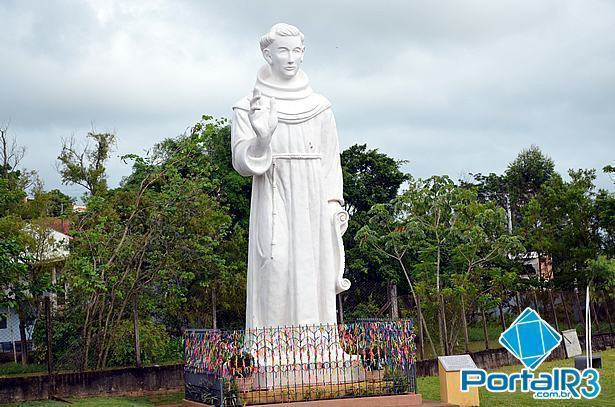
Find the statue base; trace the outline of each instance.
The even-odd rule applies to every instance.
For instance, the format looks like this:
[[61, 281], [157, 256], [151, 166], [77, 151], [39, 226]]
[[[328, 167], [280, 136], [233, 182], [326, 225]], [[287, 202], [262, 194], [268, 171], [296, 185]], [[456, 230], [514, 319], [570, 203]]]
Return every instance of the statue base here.
[[255, 390], [287, 387], [318, 386], [334, 385], [365, 381], [366, 376], [364, 368], [356, 365], [347, 367], [337, 368], [324, 367], [305, 370], [302, 369], [294, 370], [289, 366], [289, 371], [275, 371], [271, 372], [255, 373], [252, 378], [253, 382], [252, 388]]

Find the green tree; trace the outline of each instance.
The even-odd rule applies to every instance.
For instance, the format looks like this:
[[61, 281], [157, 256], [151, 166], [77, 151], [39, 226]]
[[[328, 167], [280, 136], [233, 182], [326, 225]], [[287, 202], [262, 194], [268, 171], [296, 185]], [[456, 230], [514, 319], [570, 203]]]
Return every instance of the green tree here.
[[192, 133], [199, 136], [204, 148], [203, 152], [212, 166], [212, 175], [218, 179], [220, 187], [216, 192], [220, 197], [223, 204], [227, 206], [233, 218], [234, 222], [239, 224], [246, 231], [249, 223], [250, 200], [251, 194], [252, 178], [240, 175], [232, 166], [231, 138], [231, 126], [226, 119], [204, 115], [201, 120], [192, 128]]
[[[598, 193], [595, 199], [595, 207], [597, 220], [599, 229], [599, 233], [601, 240], [601, 252], [612, 258], [615, 257], [615, 193], [602, 189]], [[615, 185], [615, 177], [612, 175], [615, 174], [615, 166], [608, 165], [603, 168], [604, 173], [609, 174]]]
[[[519, 238], [508, 234], [507, 227], [507, 217], [504, 209], [496, 206], [494, 202], [483, 203], [478, 201], [471, 191], [466, 205], [459, 207], [459, 241], [453, 250], [453, 262], [457, 264], [454, 274], [451, 276], [452, 286], [460, 301], [462, 322], [464, 333], [465, 352], [469, 352], [469, 342], [467, 316], [468, 307], [479, 307], [483, 315], [482, 319], [487, 348], [488, 344], [486, 321], [484, 310], [490, 302], [496, 302], [500, 309], [500, 315], [503, 316], [502, 302], [516, 281], [517, 275], [514, 271], [504, 271], [514, 269], [507, 257], [510, 253], [521, 253], [524, 249]], [[507, 265], [505, 269], [499, 266], [503, 264]]]
[[359, 229], [369, 221], [368, 211], [376, 204], [388, 203], [395, 198], [400, 187], [410, 177], [401, 171], [401, 166], [407, 162], [394, 159], [375, 149], [368, 149], [366, 145], [353, 145], [341, 153], [341, 162], [344, 181], [344, 192], [345, 208], [350, 215], [349, 225], [344, 237], [347, 272], [354, 284], [350, 293], [341, 294], [340, 314], [343, 315], [343, 304], [348, 301], [354, 304], [355, 311], [353, 316], [367, 317], [375, 315], [372, 313], [366, 314], [363, 310], [368, 308], [356, 306], [375, 295], [373, 287], [381, 285], [382, 280], [388, 282], [387, 293], [392, 317], [399, 317], [397, 302], [397, 284], [404, 280], [400, 274], [397, 264], [368, 245], [358, 245], [354, 238]]
[[[423, 180], [409, 179], [408, 188], [388, 205], [375, 205], [369, 213], [369, 221], [356, 235], [357, 240], [394, 260], [406, 279], [417, 304], [425, 304], [425, 310], [435, 309], [441, 354], [450, 354], [462, 327], [467, 346], [468, 339], [466, 314], [468, 307], [480, 307], [483, 312], [485, 308], [501, 304], [511, 290], [516, 279], [515, 267], [508, 258], [509, 253], [524, 249], [518, 237], [508, 234], [506, 212], [493, 202], [482, 203], [479, 199], [477, 189], [457, 186], [446, 176], [436, 177]], [[417, 312], [420, 322], [430, 319], [423, 315], [423, 306], [419, 305]], [[429, 328], [424, 327], [429, 340]]]
[[[74, 321], [81, 327], [81, 337], [77, 344], [81, 350], [81, 366], [103, 368], [115, 360], [112, 353], [114, 340], [128, 319], [134, 322], [135, 338], [139, 338], [140, 314], [154, 315], [176, 334], [185, 325], [216, 323], [215, 313], [202, 312], [208, 306], [238, 310], [240, 287], [245, 278], [245, 269], [236, 259], [243, 235], [238, 231], [220, 194], [221, 182], [206, 148], [208, 133], [196, 126], [191, 132], [178, 138], [165, 140], [154, 148], [149, 156], [128, 155], [123, 160], [133, 160], [133, 173], [117, 188], [86, 197], [87, 211], [76, 216], [75, 223], [78, 227], [74, 235], [66, 276], [71, 287], [71, 299], [77, 311]], [[139, 356], [143, 351], [136, 340], [134, 353]], [[206, 292], [214, 294], [210, 303], [204, 299]]]
[[[19, 326], [21, 346], [21, 364], [27, 364], [27, 347], [26, 326], [34, 320], [39, 310], [41, 295], [51, 289], [49, 271], [45, 266], [44, 256], [52, 243], [46, 233], [44, 214], [39, 210], [42, 206], [41, 194], [35, 193], [33, 199], [27, 199], [26, 190], [36, 178], [36, 173], [19, 168], [25, 153], [25, 148], [19, 146], [14, 138], [9, 138], [7, 127], [0, 129], [0, 240], [2, 244], [0, 251], [0, 260], [3, 276], [0, 280], [0, 303], [15, 310], [19, 318]], [[38, 180], [35, 192], [41, 190]]]
[[355, 238], [357, 242], [362, 248], [367, 246], [393, 261], [402, 273], [408, 285], [416, 307], [419, 332], [419, 351], [422, 358], [424, 354], [424, 347], [423, 332], [427, 335], [433, 354], [437, 353], [430, 332], [423, 315], [420, 296], [415, 287], [417, 277], [412, 275], [412, 271], [406, 264], [412, 264], [410, 257], [416, 257], [418, 248], [415, 242], [423, 240], [424, 232], [408, 215], [407, 208], [407, 195], [403, 195], [393, 199], [389, 204], [375, 204], [368, 213], [368, 222], [356, 233]]
[[[106, 164], [116, 140], [115, 134], [109, 133], [97, 133], [93, 131], [87, 134], [87, 142], [83, 148], [79, 148], [74, 137], [63, 142], [61, 153], [58, 157], [59, 164], [58, 168], [64, 184], [75, 184], [84, 187], [90, 195], [95, 196], [103, 193], [107, 190], [106, 173]], [[88, 144], [91, 141], [93, 145]]]
[[524, 240], [529, 251], [538, 254], [539, 269], [542, 269], [544, 260], [552, 259], [553, 278], [539, 273], [527, 282], [533, 293], [535, 303], [538, 304], [537, 292], [541, 294], [544, 310], [547, 311], [549, 302], [555, 324], [559, 325], [553, 297], [553, 289], [558, 288], [565, 289], [584, 288], [588, 281], [586, 270], [587, 260], [596, 258], [599, 252], [601, 241], [599, 224], [596, 214], [596, 204], [594, 186], [595, 170], [569, 170], [570, 181], [565, 181], [559, 174], [555, 174], [541, 186], [540, 190], [523, 209], [523, 217], [521, 227], [516, 230]]
[[595, 199], [595, 207], [600, 239], [601, 252], [612, 258], [615, 257], [615, 193], [604, 190], [600, 190]]
[[529, 202], [531, 198], [537, 195], [542, 185], [551, 178], [555, 172], [555, 168], [553, 160], [547, 156], [536, 146], [531, 146], [530, 148], [522, 150], [518, 155], [514, 161], [509, 164], [504, 176], [508, 191], [510, 202], [513, 224], [514, 227], [521, 223], [523, 207]]
[[[21, 221], [12, 217], [2, 217], [0, 220], [0, 268], [2, 271], [0, 274], [0, 307], [7, 309], [19, 309], [27, 290], [28, 269], [26, 262], [28, 259], [25, 253], [25, 237], [21, 232]], [[21, 361], [24, 366], [27, 362], [27, 351], [25, 329], [25, 320], [20, 320]]]
[[18, 213], [23, 202], [26, 197], [26, 190], [31, 183], [35, 173], [24, 170], [20, 166], [22, 160], [25, 154], [25, 147], [19, 146], [16, 139], [9, 136], [8, 125], [0, 128], [0, 216], [3, 216]]
[[415, 229], [421, 230], [417, 243], [419, 250], [418, 262], [415, 266], [415, 271], [430, 283], [424, 285], [427, 290], [433, 287], [433, 297], [436, 301], [439, 339], [442, 354], [450, 354], [446, 309], [445, 305], [444, 294], [449, 294], [448, 290], [442, 292], [449, 276], [444, 272], [449, 271], [451, 249], [455, 245], [459, 235], [459, 207], [467, 204], [468, 197], [467, 190], [457, 188], [451, 179], [446, 176], [434, 176], [424, 180], [410, 181], [408, 189], [401, 195], [404, 199], [405, 211]]
[[[613, 330], [613, 323], [609, 307], [610, 300], [615, 299], [615, 259], [602, 255], [594, 259], [588, 260], [587, 265], [588, 280], [590, 281], [590, 288], [592, 292], [591, 299], [596, 303], [600, 297], [602, 297], [604, 308], [611, 333]], [[596, 317], [595, 310], [593, 312]]]
[[597, 257], [600, 243], [599, 230], [596, 217], [594, 184], [595, 176], [595, 170], [569, 170], [571, 180], [566, 182], [557, 174], [553, 175], [548, 181], [543, 184], [538, 194], [530, 200], [523, 212], [523, 227], [519, 230], [526, 242], [526, 247], [531, 251], [537, 252], [541, 256], [547, 255], [552, 256], [555, 275], [559, 284], [571, 288], [575, 282], [584, 283], [582, 276], [587, 260]]
[[394, 159], [375, 149], [367, 149], [367, 145], [353, 145], [341, 153], [341, 159], [344, 178], [344, 190], [345, 208], [351, 216], [367, 213], [373, 205], [381, 203], [388, 203], [395, 197], [402, 183], [408, 180], [409, 176], [403, 173], [399, 168], [407, 162]]
[[[245, 290], [247, 263], [247, 237], [252, 179], [238, 174], [232, 166], [230, 143], [230, 127], [227, 119], [218, 119], [205, 115], [191, 130], [189, 134], [183, 137], [165, 140], [155, 148], [156, 152], [167, 160], [174, 157], [179, 162], [188, 163], [188, 158], [175, 157], [183, 151], [190, 151], [190, 168], [184, 165], [178, 169], [181, 176], [189, 179], [203, 176], [197, 174], [203, 167], [208, 169], [206, 176], [210, 183], [206, 188], [206, 194], [215, 198], [223, 212], [231, 217], [231, 225], [224, 228], [227, 234], [220, 239], [220, 245], [218, 249], [219, 261], [210, 265], [196, 263], [200, 268], [194, 272], [195, 277], [191, 282], [189, 294], [192, 299], [191, 303], [195, 308], [188, 313], [182, 313], [189, 325], [206, 326], [216, 326], [223, 325], [237, 327], [242, 326], [245, 313]], [[189, 150], [178, 148], [179, 145], [193, 144]], [[205, 243], [204, 248], [211, 246]]]
[[[371, 241], [376, 242], [376, 238], [382, 239], [385, 246], [372, 244], [376, 248], [380, 247], [382, 252], [387, 252], [386, 245], [395, 248], [395, 252], [388, 257], [395, 258], [403, 270], [409, 286], [412, 282], [408, 273], [404, 271], [402, 256], [411, 246], [416, 254], [413, 270], [415, 275], [426, 283], [421, 286], [427, 291], [420, 296], [427, 298], [435, 298], [440, 346], [442, 354], [449, 354], [449, 346], [444, 298], [442, 293], [445, 264], [448, 260], [447, 256], [456, 238], [458, 212], [456, 208], [464, 198], [451, 180], [447, 176], [440, 177], [436, 176], [425, 180], [410, 180], [407, 188], [394, 202], [395, 212], [386, 217], [382, 217], [383, 212], [379, 212], [380, 220], [373, 212], [369, 225], [378, 220], [381, 226], [378, 231], [374, 231], [368, 226], [359, 231], [356, 239], [368, 241], [367, 236], [371, 236]], [[397, 219], [404, 223], [403, 228], [396, 224]], [[398, 240], [403, 235], [407, 240]], [[435, 292], [429, 292], [433, 286]], [[415, 292], [415, 302], [417, 297]]]
[[615, 180], [614, 176], [615, 172], [615, 166], [613, 165], [605, 165], [607, 166], [603, 167], [603, 171], [611, 177], [611, 179], [615, 185]]
[[67, 217], [72, 211], [73, 205], [75, 202], [75, 200], [62, 192], [58, 189], [53, 189], [47, 193], [48, 204], [47, 205], [47, 212], [48, 216], [55, 217]]

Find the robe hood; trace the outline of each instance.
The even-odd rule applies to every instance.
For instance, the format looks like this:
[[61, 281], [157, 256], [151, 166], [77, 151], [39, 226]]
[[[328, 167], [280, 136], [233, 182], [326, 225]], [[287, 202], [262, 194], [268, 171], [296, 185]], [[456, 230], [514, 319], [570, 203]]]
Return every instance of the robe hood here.
[[[292, 86], [283, 86], [270, 82], [271, 71], [268, 65], [265, 65], [258, 70], [255, 89], [258, 89], [262, 95], [268, 98], [275, 96], [278, 113], [278, 121], [290, 124], [296, 124], [304, 122], [314, 117], [325, 110], [331, 107], [330, 102], [324, 97], [318, 94], [314, 93], [309, 84], [309, 77], [301, 70], [297, 73], [297, 77]], [[252, 93], [236, 103], [233, 107], [248, 111]]]

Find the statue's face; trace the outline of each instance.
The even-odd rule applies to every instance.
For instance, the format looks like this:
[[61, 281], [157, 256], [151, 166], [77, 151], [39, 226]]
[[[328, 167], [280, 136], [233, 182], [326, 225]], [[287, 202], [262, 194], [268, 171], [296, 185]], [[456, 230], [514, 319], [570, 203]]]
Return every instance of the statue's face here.
[[278, 79], [283, 80], [288, 80], [294, 77], [298, 72], [303, 59], [304, 49], [299, 36], [277, 36], [274, 42], [269, 45], [263, 52], [263, 55], [269, 65], [270, 65], [272, 74]]

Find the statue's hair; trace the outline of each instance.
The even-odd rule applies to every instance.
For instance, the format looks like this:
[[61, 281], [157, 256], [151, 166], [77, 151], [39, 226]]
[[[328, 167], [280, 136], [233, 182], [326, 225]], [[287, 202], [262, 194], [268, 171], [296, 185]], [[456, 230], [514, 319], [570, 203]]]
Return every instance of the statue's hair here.
[[304, 34], [295, 26], [284, 23], [278, 23], [271, 27], [270, 31], [266, 34], [261, 37], [260, 42], [260, 47], [262, 51], [274, 42], [276, 36], [299, 36], [303, 45], [304, 39]]

